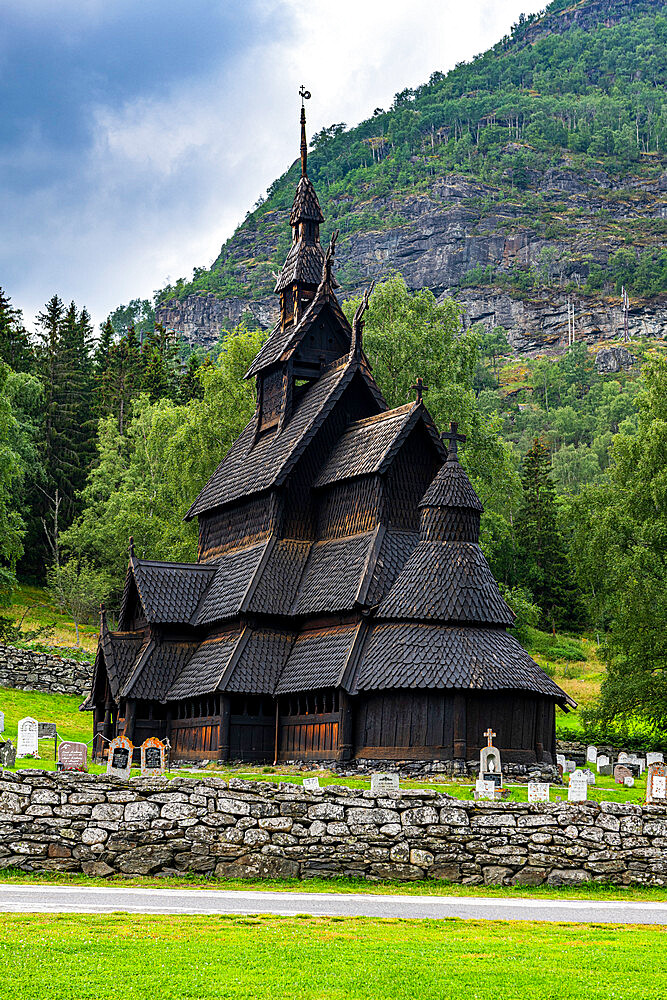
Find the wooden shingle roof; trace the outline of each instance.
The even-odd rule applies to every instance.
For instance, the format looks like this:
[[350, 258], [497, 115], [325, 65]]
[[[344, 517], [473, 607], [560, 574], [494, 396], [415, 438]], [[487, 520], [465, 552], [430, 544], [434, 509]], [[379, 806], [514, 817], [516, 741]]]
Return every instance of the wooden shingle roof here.
[[464, 470], [455, 456], [450, 455], [436, 476], [420, 502], [420, 508], [429, 507], [448, 507], [467, 508], [482, 513], [484, 509]]
[[[174, 623], [186, 621], [193, 615], [202, 596], [212, 579], [216, 569], [208, 564], [185, 564], [140, 560], [132, 555], [128, 572], [133, 576], [147, 620], [152, 623]], [[121, 619], [125, 611], [124, 607], [121, 612]], [[130, 593], [126, 586], [125, 594]]]
[[350, 693], [397, 688], [447, 688], [477, 690], [522, 690], [543, 694], [562, 703], [575, 704], [540, 668], [514, 638], [501, 629], [458, 627], [404, 623], [378, 623], [373, 626], [360, 658], [358, 669], [350, 687]]
[[276, 687], [276, 694], [338, 686], [350, 659], [361, 625], [354, 624], [307, 630], [298, 635]]
[[122, 689], [122, 696], [131, 698], [164, 701], [167, 692], [174, 681], [182, 672], [197, 648], [197, 640], [187, 641], [167, 639], [157, 642], [151, 639], [142, 648]]
[[388, 594], [381, 603], [377, 613], [379, 619], [429, 619], [447, 623], [460, 622], [512, 626], [516, 617], [501, 596], [496, 581], [478, 544], [463, 542], [429, 542], [421, 540], [413, 551]]
[[[284, 328], [277, 324], [266, 343], [261, 348], [245, 375], [246, 380], [279, 362], [289, 359], [324, 309], [329, 309], [341, 333], [348, 338], [351, 344], [352, 331], [333, 291], [336, 284], [333, 280], [321, 282], [313, 299], [295, 325], [288, 325]], [[309, 258], [311, 264], [316, 259], [312, 253]], [[320, 246], [319, 251], [323, 253]]]
[[291, 612], [296, 615], [351, 610], [362, 598], [367, 575], [373, 568], [376, 556], [374, 549], [378, 535], [378, 529], [360, 534], [317, 542], [312, 547]]
[[221, 555], [214, 565], [214, 574], [212, 580], [192, 618], [192, 625], [205, 626], [235, 615], [241, 611], [252, 587], [270, 542], [266, 540], [258, 544], [231, 550]]
[[237, 627], [227, 631], [213, 634], [202, 642], [166, 692], [165, 701], [175, 701], [205, 695], [217, 691], [239, 645], [243, 634], [243, 628]]
[[431, 419], [423, 404], [410, 403], [352, 423], [341, 436], [315, 481], [314, 486], [320, 487], [355, 477], [383, 472], [418, 421], [422, 420], [438, 451], [444, 456], [444, 448]]
[[254, 443], [255, 419], [251, 420], [198, 496], [186, 514], [186, 521], [203, 512], [283, 484], [291, 470], [356, 375], [364, 380], [379, 409], [387, 408], [372, 379], [359, 362], [346, 360], [333, 365], [306, 389], [296, 403], [292, 416], [283, 428], [263, 434]]
[[247, 606], [248, 612], [262, 614], [285, 615], [289, 613], [295, 599], [301, 577], [312, 545], [309, 541], [289, 539], [276, 539], [269, 554]]
[[274, 291], [277, 292], [298, 282], [305, 284], [317, 286], [320, 282], [325, 258], [325, 253], [320, 243], [307, 243], [302, 240], [298, 240], [291, 246], [276, 284]]
[[314, 186], [307, 175], [302, 175], [298, 182], [290, 215], [290, 225], [294, 226], [301, 221], [310, 221], [321, 224], [324, 220]]

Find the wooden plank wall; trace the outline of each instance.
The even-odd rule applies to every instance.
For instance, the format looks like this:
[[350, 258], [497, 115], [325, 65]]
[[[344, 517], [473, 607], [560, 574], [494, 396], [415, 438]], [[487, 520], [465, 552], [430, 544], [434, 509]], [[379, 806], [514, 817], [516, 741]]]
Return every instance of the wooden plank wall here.
[[283, 715], [280, 719], [279, 742], [279, 760], [297, 759], [333, 759], [337, 756], [340, 715], [338, 712], [302, 715]]
[[201, 718], [173, 719], [170, 724], [168, 737], [171, 744], [171, 760], [194, 758], [217, 758], [218, 750], [219, 724], [220, 720], [219, 716], [209, 716]]
[[420, 759], [425, 756], [440, 759], [452, 756], [453, 728], [453, 698], [445, 692], [411, 691], [385, 691], [359, 699], [355, 715], [355, 742], [356, 756], [392, 759]]

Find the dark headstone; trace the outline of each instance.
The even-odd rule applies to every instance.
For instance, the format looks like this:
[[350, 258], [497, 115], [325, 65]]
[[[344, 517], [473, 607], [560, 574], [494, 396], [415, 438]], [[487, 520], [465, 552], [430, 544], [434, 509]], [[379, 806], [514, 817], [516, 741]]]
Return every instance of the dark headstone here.
[[16, 749], [10, 739], [6, 741], [0, 742], [0, 766], [4, 768], [12, 768], [15, 766], [16, 758]]

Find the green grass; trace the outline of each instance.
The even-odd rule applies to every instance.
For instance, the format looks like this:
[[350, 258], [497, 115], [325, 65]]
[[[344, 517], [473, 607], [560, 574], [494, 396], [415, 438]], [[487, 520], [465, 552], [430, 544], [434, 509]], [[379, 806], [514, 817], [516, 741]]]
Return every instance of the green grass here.
[[5, 736], [12, 739], [15, 743], [19, 719], [29, 716], [43, 722], [56, 722], [59, 735], [64, 739], [87, 742], [92, 738], [92, 713], [77, 711], [83, 700], [82, 696], [23, 691], [11, 688], [0, 688], [0, 708], [5, 714]]
[[183, 916], [6, 914], [0, 930], [0, 956], [3, 968], [2, 990], [5, 1000], [100, 1000], [121, 996], [126, 1000], [199, 1000], [237, 998], [279, 1000], [442, 1000], [450, 998], [532, 1000], [642, 1000], [667, 996], [667, 958], [662, 928], [511, 922], [373, 920], [366, 918], [341, 918], [242, 916]]
[[63, 656], [70, 656], [90, 658], [96, 649], [99, 627], [97, 622], [79, 626], [80, 648], [76, 648], [76, 633], [74, 623], [70, 616], [53, 604], [45, 588], [24, 584], [20, 584], [13, 593], [11, 606], [2, 610], [3, 616], [9, 617], [16, 625], [20, 624], [23, 631], [31, 631], [43, 627], [49, 627], [49, 632], [36, 640], [36, 645], [53, 648]]

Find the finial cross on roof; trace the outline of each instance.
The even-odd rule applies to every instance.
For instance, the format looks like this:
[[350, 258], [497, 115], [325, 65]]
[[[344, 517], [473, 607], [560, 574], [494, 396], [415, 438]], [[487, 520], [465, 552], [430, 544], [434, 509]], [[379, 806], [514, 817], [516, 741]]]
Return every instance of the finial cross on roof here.
[[441, 435], [443, 441], [446, 440], [449, 442], [448, 453], [448, 457], [456, 457], [458, 452], [458, 442], [463, 443], [467, 440], [466, 435], [458, 434], [458, 423], [453, 421], [450, 425], [450, 430]]
[[487, 747], [492, 747], [493, 745], [492, 740], [497, 734], [490, 728], [483, 734], [487, 739]]
[[421, 403], [423, 399], [423, 394], [429, 390], [428, 386], [424, 384], [422, 377], [417, 377], [414, 385], [409, 388], [416, 392], [416, 402]]
[[299, 95], [302, 99], [302, 107], [305, 100], [311, 99], [311, 94], [302, 84], [299, 90]]

